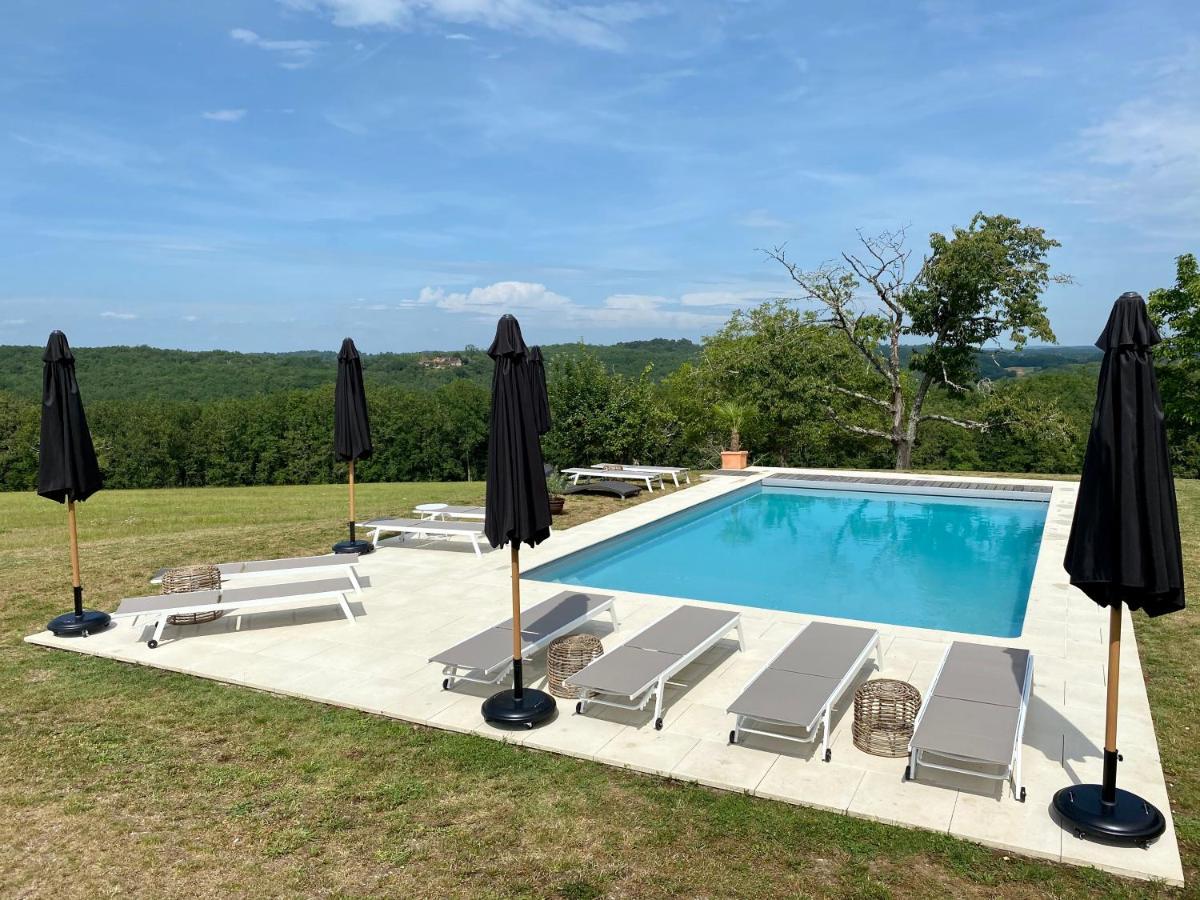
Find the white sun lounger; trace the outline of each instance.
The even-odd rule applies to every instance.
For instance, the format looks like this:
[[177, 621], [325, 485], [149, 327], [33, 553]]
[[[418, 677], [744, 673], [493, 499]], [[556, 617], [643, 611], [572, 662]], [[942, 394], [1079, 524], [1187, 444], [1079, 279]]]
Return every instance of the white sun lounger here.
[[690, 470], [686, 467], [679, 467], [617, 464], [600, 463], [595, 465], [594, 468], [601, 469], [615, 468], [621, 471], [640, 473], [644, 472], [671, 477], [675, 486], [679, 487], [679, 476], [683, 476], [685, 483], [690, 484]]
[[428, 519], [394, 518], [396, 519], [378, 519], [360, 523], [357, 527], [373, 529], [371, 540], [373, 545], [377, 546], [383, 533], [396, 533], [402, 537], [413, 536], [421, 537], [434, 536], [444, 537], [467, 536], [471, 542], [477, 557], [483, 557], [479, 542], [484, 533], [482, 523]]
[[653, 492], [653, 482], [657, 481], [661, 490], [663, 486], [662, 473], [657, 473], [619, 469], [577, 468], [562, 469], [562, 473], [572, 477], [572, 484], [578, 484], [581, 478], [585, 478], [589, 480], [627, 480], [639, 482], [645, 485], [648, 492]]
[[[553, 640], [576, 629], [607, 612], [611, 617], [614, 629], [619, 628], [613, 597], [609, 595], [564, 591], [522, 612], [522, 659], [529, 659], [548, 646]], [[513, 658], [512, 622], [511, 617], [431, 657], [429, 661], [443, 664], [443, 689], [450, 690], [458, 680], [490, 685], [498, 684], [511, 673]]]
[[[829, 745], [832, 708], [849, 688], [873, 652], [879, 654], [879, 633], [875, 629], [818, 622], [812, 622], [750, 679], [740, 696], [726, 710], [736, 715], [735, 726], [729, 736], [730, 743], [737, 743], [742, 732], [807, 743], [814, 741], [819, 729], [821, 734], [821, 758], [828, 763], [832, 757]], [[803, 734], [786, 733], [778, 728], [799, 729]], [[757, 727], [747, 727], [750, 721]]]
[[[359, 563], [359, 554], [335, 554], [329, 555], [234, 562], [216, 565], [223, 580], [230, 577], [246, 578], [255, 577], [289, 575], [304, 573], [321, 574], [343, 570], [345, 575], [353, 582], [356, 593], [360, 591], [359, 579], [354, 567]], [[150, 584], [160, 584], [167, 569], [163, 568], [157, 571], [150, 580]]]
[[153, 616], [157, 621], [153, 635], [146, 645], [152, 649], [158, 646], [169, 616], [179, 614], [190, 614], [218, 611], [229, 613], [242, 613], [273, 607], [294, 606], [325, 598], [336, 598], [347, 620], [353, 623], [355, 619], [347, 600], [347, 594], [357, 591], [357, 585], [346, 577], [339, 577], [287, 584], [263, 585], [129, 598], [122, 600], [113, 617], [132, 617], [134, 621], [143, 616]]
[[1033, 656], [1028, 650], [970, 643], [954, 641], [944, 655], [915, 722], [905, 779], [916, 778], [919, 766], [1000, 781], [1011, 780], [1014, 796], [1023, 803], [1027, 795], [1021, 779], [1021, 747], [1033, 676]]
[[[582, 699], [576, 704], [576, 713], [584, 713], [591, 703], [629, 710], [643, 710], [653, 696], [655, 700], [654, 728], [662, 730], [665, 689], [672, 677], [733, 630], [737, 631], [739, 650], [746, 648], [739, 612], [686, 605], [676, 609], [565, 680], [565, 684], [582, 690]], [[608, 695], [611, 699], [601, 699], [598, 695]]]
[[423, 509], [419, 507], [413, 511], [418, 513], [422, 519], [455, 519], [475, 521], [483, 521], [485, 517], [485, 507], [479, 506], [446, 505], [436, 509]]

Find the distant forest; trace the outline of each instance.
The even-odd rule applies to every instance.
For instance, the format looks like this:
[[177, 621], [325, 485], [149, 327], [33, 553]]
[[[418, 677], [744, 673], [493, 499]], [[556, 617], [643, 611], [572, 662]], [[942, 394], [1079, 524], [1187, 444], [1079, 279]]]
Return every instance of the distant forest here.
[[[154, 399], [191, 402], [243, 398], [286, 391], [309, 389], [333, 383], [336, 376], [336, 351], [303, 351], [284, 353], [240, 353], [228, 351], [181, 351], [140, 346], [74, 347], [79, 377], [86, 401]], [[493, 366], [482, 348], [468, 347], [464, 349], [364, 355], [364, 377], [369, 385], [427, 391], [462, 380], [488, 386]], [[697, 363], [702, 347], [689, 340], [656, 339], [601, 345], [555, 344], [542, 347], [548, 359], [591, 354], [607, 369], [619, 375], [637, 378], [648, 368], [651, 381], [660, 381], [687, 363]], [[1098, 362], [1100, 354], [1094, 347], [1050, 347], [978, 354], [979, 377], [997, 380]], [[0, 390], [17, 398], [35, 399], [41, 391], [42, 347], [0, 345]], [[914, 348], [905, 347], [905, 361]]]

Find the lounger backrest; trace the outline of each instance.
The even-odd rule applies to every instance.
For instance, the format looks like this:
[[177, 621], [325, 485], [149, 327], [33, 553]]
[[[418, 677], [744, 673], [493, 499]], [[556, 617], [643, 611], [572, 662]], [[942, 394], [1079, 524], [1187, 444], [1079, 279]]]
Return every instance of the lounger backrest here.
[[442, 531], [452, 531], [468, 533], [478, 533], [483, 531], [482, 523], [447, 521], [428, 519], [396, 518], [394, 519], [382, 519], [372, 520], [362, 523], [363, 527], [381, 527], [385, 529], [403, 529], [433, 532]]
[[775, 660], [768, 667], [800, 674], [840, 679], [846, 675], [848, 669], [863, 653], [878, 633], [874, 629], [817, 622], [812, 622], [801, 631]]
[[[535, 606], [522, 614], [522, 631], [524, 636], [537, 638], [556, 632], [588, 614], [601, 605], [612, 600], [612, 596], [577, 592], [563, 592]], [[511, 619], [507, 626], [511, 627]]]
[[964, 642], [954, 642], [951, 646], [936, 682], [931, 691], [934, 696], [1013, 708], [1020, 707], [1030, 657], [1029, 650], [1000, 647]]
[[737, 612], [693, 606], [681, 606], [628, 641], [630, 647], [683, 655], [691, 651], [723, 627], [731, 628], [738, 617]]
[[119, 616], [147, 614], [164, 610], [182, 609], [191, 606], [205, 606], [217, 603], [221, 600], [221, 590], [206, 590], [175, 594], [162, 594], [123, 599], [114, 614]]
[[355, 564], [360, 560], [358, 554], [343, 554], [332, 556], [328, 555], [324, 556], [302, 557], [268, 560], [249, 561], [238, 564], [241, 568], [225, 574], [243, 574], [273, 571], [311, 568], [342, 567]]

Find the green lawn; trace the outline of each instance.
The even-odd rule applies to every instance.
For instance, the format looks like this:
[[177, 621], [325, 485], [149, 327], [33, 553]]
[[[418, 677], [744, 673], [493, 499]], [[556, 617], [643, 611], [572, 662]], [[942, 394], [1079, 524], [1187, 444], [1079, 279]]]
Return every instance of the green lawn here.
[[[70, 605], [64, 509], [31, 495], [0, 494], [0, 821], [0, 896], [403, 896], [654, 897], [934, 896], [1103, 897], [1184, 895], [1090, 871], [1005, 856], [958, 840], [666, 781], [594, 764], [140, 667], [30, 647], [19, 640]], [[92, 605], [110, 609], [118, 597], [144, 590], [147, 573], [163, 564], [325, 551], [338, 536], [345, 509], [344, 488], [324, 486], [103, 492], [79, 508], [86, 596]], [[1194, 684], [1200, 681], [1200, 642], [1195, 611], [1136, 624], [1187, 874], [1193, 880], [1200, 857], [1200, 720]], [[480, 502], [481, 484], [363, 485], [359, 514], [398, 513], [425, 499]], [[1189, 587], [1195, 592], [1200, 571], [1200, 482], [1179, 483]], [[566, 526], [610, 510], [613, 501], [572, 497]]]

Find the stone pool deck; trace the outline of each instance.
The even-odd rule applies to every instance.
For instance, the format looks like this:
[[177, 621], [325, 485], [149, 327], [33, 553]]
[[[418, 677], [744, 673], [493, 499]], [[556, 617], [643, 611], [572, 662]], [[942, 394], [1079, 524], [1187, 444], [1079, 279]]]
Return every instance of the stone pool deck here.
[[[880, 624], [884, 667], [868, 677], [902, 678], [926, 692], [947, 643], [957, 638], [1028, 648], [1035, 654], [1034, 686], [1022, 751], [1028, 803], [1015, 802], [1007, 785], [924, 770], [919, 783], [902, 781], [906, 760], [875, 758], [856, 749], [851, 740], [852, 692], [848, 692], [834, 720], [831, 763], [819, 762], [815, 746], [749, 736], [736, 747], [726, 743], [733, 719], [723, 711], [754, 673], [813, 616], [742, 607], [746, 651], [728, 639], [680, 674], [688, 686], [669, 691], [664, 729], [654, 731], [651, 711], [633, 714], [594, 706], [585, 716], [573, 715], [574, 702], [561, 701], [557, 718], [532, 732], [498, 730], [481, 721], [480, 701], [492, 691], [470, 683], [443, 692], [441, 667], [427, 662], [428, 656], [510, 615], [508, 553], [494, 551], [476, 559], [468, 542], [449, 541], [386, 541], [359, 565], [371, 583], [352, 603], [358, 622], [345, 622], [336, 606], [319, 603], [298, 611], [257, 613], [187, 629], [168, 628], [159, 649], [146, 648], [147, 624], [124, 622], [88, 639], [58, 639], [46, 632], [25, 639], [33, 644], [147, 665], [592, 760], [657, 775], [902, 825], [939, 831], [1010, 852], [1104, 869], [1125, 876], [1182, 884], [1182, 868], [1140, 662], [1127, 611], [1122, 661], [1119, 783], [1155, 802], [1168, 818], [1168, 831], [1151, 849], [1116, 848], [1078, 839], [1061, 828], [1049, 806], [1055, 790], [1075, 782], [1100, 781], [1104, 716], [1107, 613], [1069, 585], [1061, 564], [1078, 489], [1072, 482], [1021, 480], [1053, 489], [1022, 635], [1005, 640]], [[556, 534], [542, 546], [521, 551], [524, 570], [731, 491], [758, 479], [716, 477]], [[681, 602], [677, 599], [607, 590], [615, 597], [621, 628], [598, 623], [590, 628], [610, 649]], [[560, 585], [524, 580], [523, 596], [526, 607], [559, 591]], [[936, 476], [936, 481], [1012, 485], [1012, 480]], [[535, 683], [544, 682], [544, 656], [527, 670]], [[762, 469], [760, 473], [819, 473], [815, 470]]]

